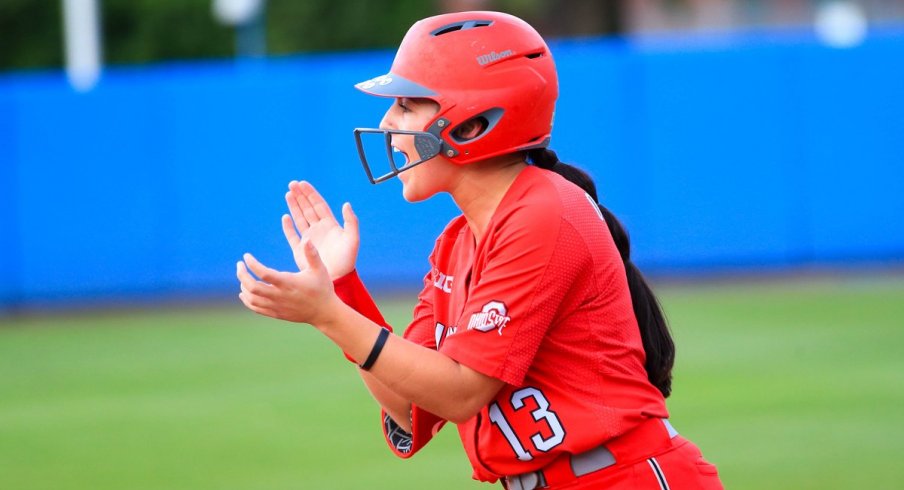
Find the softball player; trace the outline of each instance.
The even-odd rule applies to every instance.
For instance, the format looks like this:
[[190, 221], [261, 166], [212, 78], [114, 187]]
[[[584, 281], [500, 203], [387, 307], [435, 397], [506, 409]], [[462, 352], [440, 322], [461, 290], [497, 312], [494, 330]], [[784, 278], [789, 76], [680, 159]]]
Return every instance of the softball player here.
[[[286, 198], [291, 215], [283, 216], [283, 228], [301, 272], [293, 273], [270, 270], [247, 253], [237, 267], [243, 304], [259, 314], [313, 325], [344, 350], [383, 409], [383, 427], [389, 446], [404, 459], [419, 451], [447, 421], [456, 424], [477, 480], [502, 483], [508, 489], [559, 488], [722, 488], [715, 467], [670, 425], [664, 399], [670, 393], [674, 346], [655, 298], [631, 260], [627, 236], [614, 216], [598, 203], [594, 184], [584, 172], [560, 162], [548, 148], [558, 87], [554, 61], [543, 39], [527, 23], [509, 15], [492, 12], [467, 12], [430, 17], [415, 24], [404, 38], [389, 73], [355, 86], [366, 93], [394, 99], [378, 129], [358, 129], [355, 133], [367, 176], [376, 183], [398, 175], [407, 201], [421, 201], [443, 191], [450, 194], [462, 212], [438, 237], [411, 322], [402, 337], [393, 335], [354, 269], [358, 246], [358, 221], [349, 204], [343, 205], [344, 226], [340, 226], [324, 200], [309, 183], [291, 182]], [[405, 165], [390, 164], [390, 173], [374, 176], [364, 151], [361, 134], [384, 133], [386, 144], [405, 156]]]

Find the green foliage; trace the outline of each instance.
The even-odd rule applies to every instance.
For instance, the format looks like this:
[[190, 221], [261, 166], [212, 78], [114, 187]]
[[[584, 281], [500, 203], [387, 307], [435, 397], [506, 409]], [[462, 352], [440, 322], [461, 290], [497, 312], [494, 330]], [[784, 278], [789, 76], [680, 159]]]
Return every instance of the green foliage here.
[[229, 56], [234, 52], [233, 29], [219, 24], [213, 16], [210, 0], [98, 0], [102, 6], [102, 14], [105, 62], [113, 64], [130, 64], [154, 61], [204, 58], [220, 58]]
[[267, 24], [269, 52], [279, 54], [307, 51], [342, 50], [378, 47], [393, 47], [398, 45], [408, 28], [417, 20], [437, 13], [433, 2], [420, 0], [370, 0], [324, 1], [270, 0], [268, 4]]
[[[435, 0], [267, 0], [264, 23], [267, 55], [279, 55], [318, 51], [332, 51], [397, 46], [407, 29], [419, 19], [436, 14], [455, 3]], [[236, 34], [233, 28], [219, 24], [213, 15], [212, 0], [98, 0], [101, 10], [104, 59], [106, 64], [130, 64], [173, 60], [222, 58], [233, 56], [236, 50]], [[58, 68], [64, 63], [61, 0], [0, 0], [0, 32], [4, 43], [0, 51], [0, 70], [39, 68]], [[620, 2], [597, 2], [593, 0], [572, 0], [566, 10], [554, 0], [489, 0], [484, 8], [509, 12], [525, 19], [545, 35], [560, 36], [571, 33], [586, 34], [619, 32]]]
[[36, 1], [32, 0], [1, 0], [0, 5], [0, 71], [12, 68], [27, 69], [62, 66], [63, 60], [61, 2], [57, 0]]
[[[212, 12], [211, 0], [99, 0], [102, 14], [104, 62], [111, 64], [130, 64], [172, 60], [224, 58], [235, 54], [235, 34], [233, 28], [219, 24]], [[416, 20], [437, 13], [433, 2], [417, 0], [356, 0], [346, 1], [324, 0], [269, 0], [265, 19], [268, 54], [286, 54], [302, 52], [396, 46], [409, 26]], [[0, 31], [4, 45], [0, 51], [0, 70], [61, 67], [64, 61], [61, 2], [57, 0], [1, 0], [0, 5]]]

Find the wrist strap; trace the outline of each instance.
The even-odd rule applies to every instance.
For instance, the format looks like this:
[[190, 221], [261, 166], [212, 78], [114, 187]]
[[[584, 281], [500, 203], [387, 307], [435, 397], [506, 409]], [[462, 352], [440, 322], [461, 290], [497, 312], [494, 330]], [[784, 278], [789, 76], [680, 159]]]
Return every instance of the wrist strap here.
[[365, 361], [359, 367], [363, 370], [367, 371], [373, 366], [380, 354], [390, 333], [388, 329], [382, 327], [380, 332], [370, 353]]

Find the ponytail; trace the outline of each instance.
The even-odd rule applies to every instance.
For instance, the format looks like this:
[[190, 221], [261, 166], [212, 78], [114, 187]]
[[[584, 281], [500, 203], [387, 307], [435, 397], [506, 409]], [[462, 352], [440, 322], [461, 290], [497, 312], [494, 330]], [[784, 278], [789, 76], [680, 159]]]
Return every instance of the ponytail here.
[[556, 172], [583, 189], [597, 203], [612, 236], [624, 264], [633, 307], [640, 331], [646, 360], [645, 367], [650, 382], [667, 398], [671, 392], [671, 374], [675, 357], [675, 347], [660, 306], [652, 290], [630, 257], [630, 242], [626, 231], [616, 217], [604, 206], [600, 204], [595, 184], [590, 176], [581, 169], [559, 161], [557, 155], [551, 150], [542, 148], [528, 151], [527, 156], [530, 162], [539, 167]]

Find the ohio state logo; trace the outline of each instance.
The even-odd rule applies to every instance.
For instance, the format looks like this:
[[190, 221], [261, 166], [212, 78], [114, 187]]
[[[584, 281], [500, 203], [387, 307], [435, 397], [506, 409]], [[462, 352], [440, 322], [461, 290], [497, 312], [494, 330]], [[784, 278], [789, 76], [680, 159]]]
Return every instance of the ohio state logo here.
[[491, 301], [484, 305], [481, 312], [472, 314], [468, 325], [468, 329], [474, 329], [483, 332], [488, 332], [498, 328], [500, 336], [503, 329], [511, 319], [507, 314], [507, 307], [503, 302], [497, 301]]

